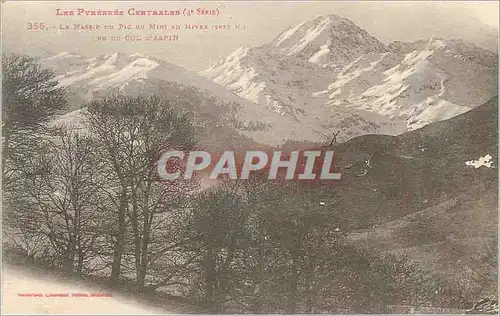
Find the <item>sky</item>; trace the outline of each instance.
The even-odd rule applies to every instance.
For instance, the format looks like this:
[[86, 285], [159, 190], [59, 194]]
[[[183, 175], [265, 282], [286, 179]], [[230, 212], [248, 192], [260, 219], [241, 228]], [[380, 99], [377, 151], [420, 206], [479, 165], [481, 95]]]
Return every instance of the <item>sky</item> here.
[[[202, 1], [178, 2], [156, 1], [89, 2], [77, 1], [7, 1], [2, 4], [2, 50], [34, 55], [50, 52], [71, 52], [90, 57], [114, 52], [133, 53], [143, 53], [160, 58], [194, 71], [200, 71], [223, 59], [242, 45], [259, 46], [271, 40], [289, 27], [318, 16], [333, 13], [349, 19], [387, 45], [393, 41], [412, 41], [428, 38], [433, 35], [443, 37], [459, 37], [487, 49], [496, 51], [498, 39], [498, 1], [439, 2], [435, 1], [414, 2], [410, 1], [358, 1], [304, 1], [270, 2], [258, 1], [246, 2]], [[169, 10], [200, 9], [219, 10], [219, 16], [204, 15], [180, 16], [131, 16], [126, 13], [131, 8], [138, 10]], [[125, 10], [124, 16], [56, 16], [56, 10], [76, 10], [80, 8], [87, 10]], [[176, 31], [148, 30], [151, 23], [158, 24], [180, 24], [182, 29], [186, 23], [208, 25], [208, 30], [183, 29]], [[178, 41], [146, 42], [145, 37], [172, 34], [178, 35]], [[79, 31], [71, 29], [75, 23], [99, 25], [101, 29]], [[28, 30], [29, 23], [45, 23], [47, 30]], [[214, 30], [215, 25], [230, 25], [230, 30]], [[131, 25], [133, 29], [117, 30], [118, 24]], [[141, 37], [141, 41], [125, 41], [125, 36]], [[104, 30], [104, 25], [115, 25], [114, 30]], [[120, 41], [109, 41], [110, 36], [120, 36]], [[108, 41], [98, 41], [97, 36], [107, 36]], [[144, 30], [134, 29], [137, 24], [146, 26]], [[69, 25], [70, 29], [61, 30], [61, 26]]]

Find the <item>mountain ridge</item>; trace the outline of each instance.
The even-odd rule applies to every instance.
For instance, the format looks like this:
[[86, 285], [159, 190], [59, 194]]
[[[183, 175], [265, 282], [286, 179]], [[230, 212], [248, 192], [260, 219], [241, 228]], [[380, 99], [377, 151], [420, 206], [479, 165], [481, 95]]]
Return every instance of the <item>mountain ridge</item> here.
[[[297, 134], [297, 125], [289, 118], [285, 118], [274, 113], [258, 107], [248, 101], [225, 89], [216, 83], [190, 72], [179, 66], [168, 63], [159, 59], [148, 59], [144, 55], [115, 53], [90, 58], [83, 56], [66, 53], [52, 55], [38, 60], [43, 66], [53, 70], [60, 85], [68, 88], [71, 104], [79, 104], [75, 109], [84, 105], [85, 102], [99, 96], [115, 93], [123, 93], [129, 95], [136, 95], [141, 93], [170, 94], [174, 97], [179, 95], [192, 93], [193, 100], [197, 99], [202, 103], [210, 102], [215, 107], [211, 109], [216, 113], [221, 112], [231, 112], [232, 107], [227, 104], [236, 104], [236, 113], [231, 114], [231, 118], [235, 120], [234, 124], [239, 126], [236, 131], [257, 141], [271, 145], [278, 145], [289, 138], [316, 140], [318, 136], [318, 130], [313, 126], [302, 128]], [[264, 128], [259, 129], [243, 127], [253, 125], [271, 127], [273, 132], [268, 134]], [[197, 88], [191, 92], [188, 87]], [[213, 102], [212, 97], [218, 100]]]
[[436, 37], [411, 43], [395, 42], [385, 45], [347, 19], [331, 14], [300, 23], [285, 30], [268, 43], [257, 47], [242, 46], [223, 60], [204, 71], [195, 74], [168, 62], [143, 54], [130, 54], [115, 53], [88, 58], [71, 52], [43, 56], [39, 62], [55, 71], [62, 85], [69, 87], [72, 103], [81, 103], [107, 91], [122, 92], [133, 95], [142, 92], [154, 93], [154, 88], [170, 81], [185, 86], [193, 86], [223, 101], [240, 105], [232, 118], [241, 126], [266, 126], [265, 131], [240, 128], [236, 131], [262, 144], [277, 146], [289, 140], [316, 142], [328, 142], [333, 134], [339, 131], [338, 140], [342, 142], [361, 135], [372, 134], [397, 135], [464, 113], [488, 100], [497, 91], [497, 55], [458, 39], [445, 39]]
[[[243, 47], [236, 50], [225, 59], [200, 73], [239, 95], [285, 116], [291, 116], [300, 121], [314, 121], [323, 124], [317, 117], [325, 117], [332, 130], [341, 126], [340, 122], [356, 114], [364, 120], [362, 128], [354, 131], [341, 127], [341, 138], [346, 140], [359, 135], [372, 133], [396, 135], [408, 130], [416, 129], [432, 122], [451, 118], [485, 102], [497, 92], [497, 55], [460, 39], [446, 39], [435, 37], [410, 43], [396, 42], [385, 45], [346, 19], [333, 15], [327, 15], [289, 27], [268, 43], [258, 47]], [[344, 24], [350, 27], [352, 32], [362, 38], [358, 41], [345, 41], [341, 44], [335, 43], [337, 49], [352, 48], [349, 54], [344, 54], [334, 62], [328, 56], [326, 64], [315, 58], [311, 63], [311, 57], [322, 50], [327, 56], [331, 50], [324, 47], [332, 34], [344, 35]], [[369, 112], [379, 117], [371, 119], [365, 115]]]

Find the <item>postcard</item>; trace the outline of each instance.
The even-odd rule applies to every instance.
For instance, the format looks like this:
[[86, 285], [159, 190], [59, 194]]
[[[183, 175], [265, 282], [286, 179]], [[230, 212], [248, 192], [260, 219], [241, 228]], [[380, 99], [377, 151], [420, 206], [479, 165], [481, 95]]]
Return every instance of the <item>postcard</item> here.
[[2, 314], [498, 314], [498, 2], [362, 1], [13, 1], [2, 1]]

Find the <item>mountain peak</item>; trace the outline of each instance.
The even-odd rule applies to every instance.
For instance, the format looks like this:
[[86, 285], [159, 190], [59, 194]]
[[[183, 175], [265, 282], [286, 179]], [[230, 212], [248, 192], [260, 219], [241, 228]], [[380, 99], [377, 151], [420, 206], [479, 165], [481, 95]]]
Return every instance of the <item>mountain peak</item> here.
[[[323, 35], [320, 33], [324, 32], [328, 33], [331, 27], [344, 23], [349, 23], [350, 21], [344, 18], [338, 16], [334, 14], [329, 14], [327, 15], [321, 15], [317, 16], [311, 20], [304, 21], [294, 26], [291, 26], [280, 34], [273, 42], [275, 45], [279, 46], [295, 35], [297, 33], [304, 33], [311, 30], [312, 27], [317, 28], [312, 33], [314, 34], [309, 34], [311, 38], [317, 37]], [[303, 36], [305, 34], [298, 34]]]
[[227, 60], [239, 59], [247, 55], [251, 48], [245, 44], [237, 49], [231, 54], [228, 56]]
[[279, 53], [289, 56], [295, 56], [306, 59], [310, 62], [318, 64], [322, 66], [336, 68], [341, 66], [363, 54], [374, 52], [387, 52], [387, 47], [365, 31], [349, 20], [333, 14], [319, 16], [291, 27], [280, 34], [266, 46]]
[[311, 20], [303, 22], [304, 23], [314, 24], [319, 25], [328, 25], [329, 27], [333, 27], [337, 25], [347, 24], [354, 24], [349, 20], [345, 18], [339, 16], [335, 14], [331, 13], [332, 14], [323, 15], [319, 15], [314, 18]]

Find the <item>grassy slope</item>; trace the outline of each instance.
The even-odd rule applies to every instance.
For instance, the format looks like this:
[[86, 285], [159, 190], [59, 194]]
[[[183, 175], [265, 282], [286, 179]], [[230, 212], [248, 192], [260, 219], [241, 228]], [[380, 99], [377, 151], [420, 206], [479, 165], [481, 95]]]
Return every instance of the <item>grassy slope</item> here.
[[[450, 120], [432, 124], [416, 131], [395, 137], [390, 136], [370, 135], [359, 137], [336, 147], [337, 165], [341, 168], [352, 164], [352, 168], [342, 170], [343, 180], [335, 187], [345, 199], [340, 208], [347, 210], [356, 221], [350, 221], [355, 228], [366, 228], [419, 211], [447, 200], [469, 190], [470, 184], [474, 182], [495, 186], [498, 178], [496, 169], [481, 168], [475, 169], [465, 165], [465, 161], [476, 159], [490, 153], [496, 160], [497, 154], [497, 98], [487, 104]], [[358, 176], [364, 169], [365, 161], [371, 157], [370, 168], [365, 176]]]
[[367, 136], [358, 138], [338, 147], [339, 165], [350, 163], [361, 165], [365, 157], [373, 156], [368, 174], [357, 178], [351, 168], [337, 189], [343, 192], [343, 208], [356, 212], [349, 224], [359, 229], [350, 235], [350, 239], [362, 245], [390, 252], [407, 253], [429, 270], [445, 276], [469, 287], [479, 286], [476, 282], [487, 282], [482, 285], [484, 293], [496, 293], [496, 277], [491, 265], [496, 266], [497, 214], [498, 200], [497, 183], [497, 169], [482, 167], [478, 169], [465, 165], [465, 161], [474, 160], [487, 154], [492, 155], [496, 167], [498, 154], [497, 131], [498, 98], [494, 98], [484, 105], [464, 114], [449, 120], [432, 124], [418, 130], [396, 137]]

